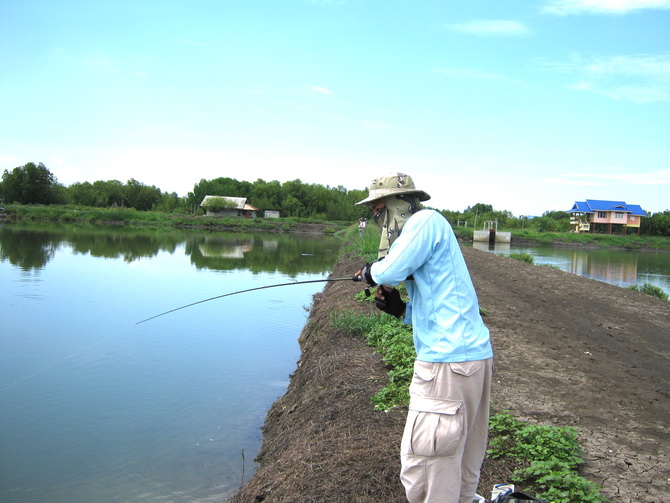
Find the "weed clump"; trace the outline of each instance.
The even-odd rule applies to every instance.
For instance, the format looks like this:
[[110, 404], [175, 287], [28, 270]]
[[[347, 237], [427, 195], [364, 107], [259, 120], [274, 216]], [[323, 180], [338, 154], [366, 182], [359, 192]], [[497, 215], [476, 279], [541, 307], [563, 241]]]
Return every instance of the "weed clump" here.
[[510, 482], [523, 485], [534, 490], [544, 498], [556, 503], [568, 503], [578, 501], [584, 503], [602, 503], [607, 500], [599, 493], [597, 485], [578, 475], [577, 470], [582, 461], [582, 450], [577, 438], [577, 431], [573, 428], [529, 424], [518, 420], [505, 411], [491, 416], [489, 428], [490, 437], [487, 455], [492, 459], [511, 458], [516, 462], [517, 467], [512, 473]]
[[509, 258], [531, 264], [534, 262], [534, 258], [531, 254], [525, 253], [513, 253], [509, 255]]
[[657, 297], [663, 300], [669, 300], [669, 296], [664, 290], [657, 286], [653, 285], [649, 283], [645, 283], [641, 286], [636, 284], [628, 287], [628, 289], [646, 294]]

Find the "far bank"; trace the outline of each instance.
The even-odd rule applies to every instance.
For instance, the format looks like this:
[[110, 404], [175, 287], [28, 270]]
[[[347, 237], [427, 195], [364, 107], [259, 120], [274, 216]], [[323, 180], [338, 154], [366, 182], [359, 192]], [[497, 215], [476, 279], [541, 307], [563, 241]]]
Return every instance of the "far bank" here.
[[179, 213], [169, 213], [149, 211], [140, 211], [130, 208], [87, 208], [51, 205], [47, 206], [7, 205], [0, 213], [0, 221], [28, 223], [46, 223], [76, 225], [91, 225], [140, 227], [151, 229], [170, 228], [218, 231], [263, 232], [290, 232], [331, 235], [339, 233], [350, 226], [352, 222], [327, 221], [299, 218], [264, 218], [220, 217], [202, 216]]
[[[35, 205], [7, 205], [0, 212], [0, 221], [31, 223], [30, 222], [83, 225], [109, 225], [154, 228], [172, 228], [220, 231], [239, 231], [290, 232], [324, 234], [338, 234], [352, 226], [354, 222], [342, 221], [329, 221], [301, 218], [271, 218], [211, 217], [180, 213], [168, 213], [153, 211], [140, 211], [129, 208], [93, 208], [51, 205], [47, 206]], [[584, 233], [554, 232], [541, 232], [525, 229], [511, 229], [511, 243], [515, 245], [608, 248], [624, 250], [655, 250], [670, 251], [670, 237], [660, 236], [615, 235]], [[454, 226], [454, 231], [461, 242], [470, 244], [473, 240], [473, 228]]]

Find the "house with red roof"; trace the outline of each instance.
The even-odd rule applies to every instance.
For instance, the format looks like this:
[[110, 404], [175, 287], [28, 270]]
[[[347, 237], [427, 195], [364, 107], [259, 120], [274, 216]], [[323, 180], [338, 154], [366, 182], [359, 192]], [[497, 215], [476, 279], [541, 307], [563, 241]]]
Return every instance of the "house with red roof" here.
[[617, 233], [628, 234], [630, 230], [640, 233], [641, 219], [646, 216], [646, 212], [638, 205], [628, 204], [622, 201], [592, 200], [587, 200], [583, 202], [575, 202], [572, 209], [567, 212], [571, 214], [571, 232], [606, 232], [610, 234]]

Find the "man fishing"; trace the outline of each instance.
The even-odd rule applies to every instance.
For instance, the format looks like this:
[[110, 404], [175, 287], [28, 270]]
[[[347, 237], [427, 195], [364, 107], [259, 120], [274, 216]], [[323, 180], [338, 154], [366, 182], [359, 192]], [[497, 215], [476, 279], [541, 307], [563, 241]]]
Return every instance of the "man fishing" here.
[[[490, 388], [493, 365], [493, 354], [488, 331], [480, 315], [477, 296], [457, 240], [448, 221], [436, 211], [422, 208], [421, 202], [431, 199], [426, 192], [416, 189], [411, 177], [401, 173], [392, 173], [372, 180], [367, 198], [357, 203], [369, 205], [381, 233], [378, 261], [367, 264], [355, 274], [372, 286], [379, 285], [375, 293], [378, 308], [412, 325], [416, 357], [411, 385], [409, 410], [401, 445], [401, 478], [409, 503], [473, 503], [487, 443]], [[404, 280], [410, 300], [405, 304], [395, 286]]]

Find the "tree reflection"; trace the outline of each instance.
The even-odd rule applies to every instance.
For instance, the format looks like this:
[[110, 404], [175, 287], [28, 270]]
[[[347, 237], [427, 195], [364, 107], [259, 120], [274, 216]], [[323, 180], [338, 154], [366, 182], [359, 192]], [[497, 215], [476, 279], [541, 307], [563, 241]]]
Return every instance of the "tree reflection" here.
[[191, 258], [191, 262], [197, 269], [225, 270], [244, 269], [257, 273], [264, 272], [279, 272], [293, 276], [302, 273], [316, 274], [326, 272], [332, 265], [340, 245], [339, 239], [333, 237], [262, 233], [251, 234], [171, 230], [146, 230], [142, 229], [63, 226], [5, 225], [0, 227], [0, 260], [7, 260], [12, 264], [24, 270], [42, 270], [61, 248], [68, 247], [76, 254], [87, 254], [98, 258], [121, 259], [128, 263], [145, 258], [153, 257], [162, 252], [173, 254], [182, 249]]

